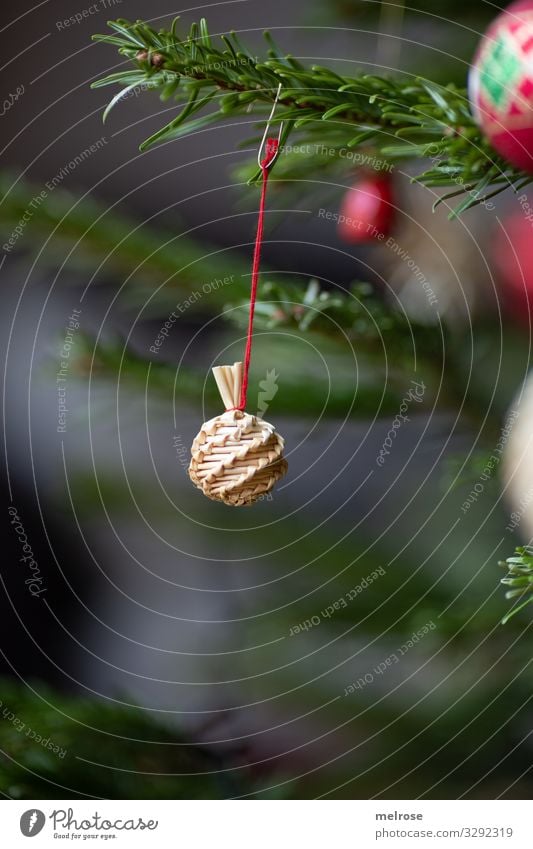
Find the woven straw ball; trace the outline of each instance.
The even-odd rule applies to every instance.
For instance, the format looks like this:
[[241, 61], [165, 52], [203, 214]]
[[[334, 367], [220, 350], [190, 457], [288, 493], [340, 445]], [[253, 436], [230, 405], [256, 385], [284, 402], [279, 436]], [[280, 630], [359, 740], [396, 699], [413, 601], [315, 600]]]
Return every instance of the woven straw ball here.
[[232, 506], [250, 506], [273, 488], [274, 484], [287, 472], [287, 462], [283, 457], [284, 440], [275, 430], [273, 425], [255, 416], [237, 409], [228, 409], [238, 405], [242, 378], [242, 363], [237, 363], [232, 366], [223, 366], [213, 369], [218, 386], [227, 409], [224, 413], [204, 423], [192, 444], [189, 471], [190, 479], [208, 497]]

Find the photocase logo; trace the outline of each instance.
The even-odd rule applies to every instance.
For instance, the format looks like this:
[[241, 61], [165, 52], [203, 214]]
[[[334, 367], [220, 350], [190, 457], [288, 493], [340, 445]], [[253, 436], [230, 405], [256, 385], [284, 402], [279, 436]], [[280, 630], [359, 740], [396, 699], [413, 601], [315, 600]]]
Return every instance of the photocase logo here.
[[45, 815], [41, 810], [35, 809], [30, 809], [22, 814], [20, 821], [20, 828], [23, 835], [29, 837], [33, 837], [40, 833], [45, 824], [46, 819]]
[[262, 418], [268, 409], [269, 405], [269, 402], [273, 400], [278, 391], [278, 383], [277, 383], [279, 376], [274, 369], [267, 371], [265, 378], [259, 382], [260, 391], [258, 395], [258, 408], [257, 417]]

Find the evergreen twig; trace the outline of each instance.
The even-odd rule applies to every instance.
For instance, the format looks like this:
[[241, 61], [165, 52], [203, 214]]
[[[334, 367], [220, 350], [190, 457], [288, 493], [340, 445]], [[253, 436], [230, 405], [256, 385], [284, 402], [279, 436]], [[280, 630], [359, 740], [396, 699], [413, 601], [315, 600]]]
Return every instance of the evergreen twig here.
[[509, 573], [500, 582], [509, 588], [506, 593], [506, 599], [513, 599], [515, 603], [510, 611], [502, 620], [503, 625], [523, 608], [533, 602], [533, 546], [522, 546], [515, 549], [515, 555], [498, 564], [507, 569]]
[[348, 76], [318, 65], [308, 67], [289, 55], [283, 55], [267, 32], [267, 56], [261, 60], [243, 46], [235, 33], [221, 36], [217, 45], [210, 37], [205, 19], [192, 26], [186, 39], [177, 34], [177, 18], [169, 30], [155, 30], [142, 21], [132, 22], [120, 20], [108, 22], [113, 34], [95, 35], [94, 40], [112, 44], [134, 67], [113, 73], [93, 83], [94, 88], [116, 84], [124, 87], [111, 101], [104, 115], [132, 88], [140, 87], [159, 91], [162, 100], [184, 100], [184, 107], [171, 121], [142, 143], [141, 150], [203, 130], [227, 118], [253, 112], [263, 117], [272, 104], [279, 82], [283, 87], [277, 119], [285, 122], [283, 145], [294, 131], [303, 139], [318, 139], [339, 149], [373, 145], [384, 157], [430, 159], [430, 166], [414, 179], [429, 187], [454, 187], [452, 194], [466, 195], [455, 212], [456, 215], [509, 187], [516, 188], [530, 179], [523, 172], [512, 167], [494, 152], [474, 122], [465, 90], [449, 85], [444, 87], [423, 79], [390, 79], [368, 74]]

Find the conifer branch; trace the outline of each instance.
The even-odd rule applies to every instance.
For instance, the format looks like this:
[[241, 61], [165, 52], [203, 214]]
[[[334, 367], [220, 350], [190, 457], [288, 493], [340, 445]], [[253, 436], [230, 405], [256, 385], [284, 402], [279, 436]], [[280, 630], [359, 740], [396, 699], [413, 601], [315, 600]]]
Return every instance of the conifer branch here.
[[509, 571], [506, 576], [500, 582], [507, 587], [506, 598], [514, 601], [513, 607], [503, 619], [501, 624], [504, 624], [517, 613], [533, 601], [533, 546], [527, 546], [517, 547], [513, 556], [498, 564]]
[[317, 65], [309, 67], [281, 52], [266, 32], [267, 56], [261, 60], [244, 47], [235, 33], [220, 36], [217, 43], [210, 36], [205, 19], [192, 26], [186, 39], [178, 35], [176, 18], [169, 30], [155, 30], [144, 22], [109, 21], [113, 34], [97, 35], [93, 39], [113, 45], [134, 67], [116, 72], [93, 83], [93, 88], [121, 84], [123, 90], [113, 97], [104, 113], [104, 119], [125, 94], [138, 87], [159, 92], [161, 100], [184, 100], [184, 106], [176, 117], [141, 144], [141, 150], [203, 130], [230, 117], [253, 113], [262, 118], [271, 107], [279, 82], [283, 85], [277, 119], [285, 123], [282, 144], [295, 132], [300, 140], [317, 141], [338, 148], [370, 147], [391, 160], [407, 158], [429, 160], [429, 166], [414, 179], [431, 188], [451, 187], [451, 191], [440, 200], [464, 195], [453, 215], [485, 201], [511, 186], [516, 192], [533, 178], [508, 164], [492, 149], [479, 130], [470, 111], [466, 91], [450, 84], [444, 87], [423, 79], [390, 79], [372, 75], [347, 76]]

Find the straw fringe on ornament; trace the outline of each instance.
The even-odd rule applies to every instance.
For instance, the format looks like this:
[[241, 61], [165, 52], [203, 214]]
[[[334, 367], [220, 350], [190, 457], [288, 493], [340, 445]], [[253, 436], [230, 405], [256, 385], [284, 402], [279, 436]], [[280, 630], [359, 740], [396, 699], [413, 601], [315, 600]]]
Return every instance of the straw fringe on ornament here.
[[273, 488], [274, 484], [287, 472], [287, 462], [283, 457], [284, 440], [269, 423], [237, 408], [240, 402], [243, 368], [242, 362], [232, 365], [212, 368], [218, 388], [227, 411], [205, 423], [192, 443], [189, 474], [192, 481], [208, 497], [232, 506], [249, 506]]

